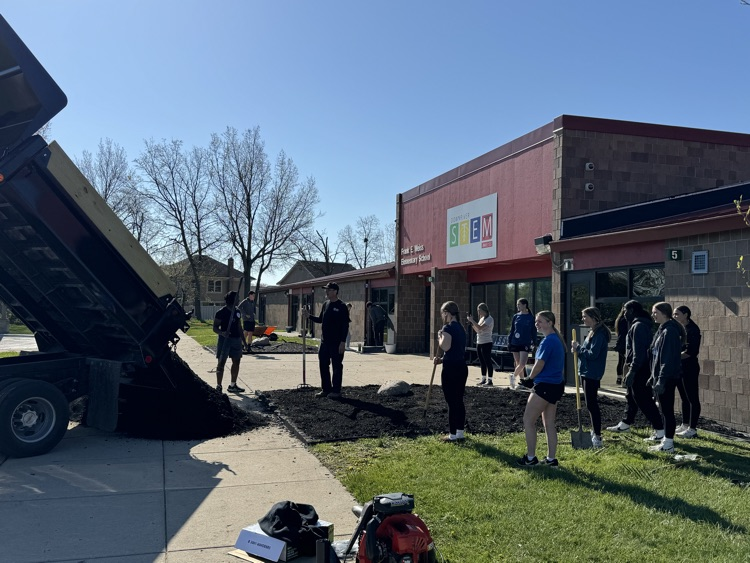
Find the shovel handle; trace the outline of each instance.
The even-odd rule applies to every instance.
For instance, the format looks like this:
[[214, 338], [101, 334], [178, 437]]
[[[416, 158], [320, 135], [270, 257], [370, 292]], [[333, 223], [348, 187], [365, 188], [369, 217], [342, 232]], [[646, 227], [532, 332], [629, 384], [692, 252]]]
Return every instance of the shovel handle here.
[[[573, 354], [574, 358], [574, 371], [575, 377], [576, 397], [576, 401], [577, 411], [581, 409], [580, 393], [579, 388], [578, 356], [577, 351], [574, 350]], [[572, 330], [572, 341], [577, 341], [576, 331], [574, 327]]]
[[427, 410], [430, 398], [431, 391], [437, 366], [438, 365], [433, 363], [432, 375], [430, 381], [427, 392], [425, 404], [422, 417], [425, 418]]

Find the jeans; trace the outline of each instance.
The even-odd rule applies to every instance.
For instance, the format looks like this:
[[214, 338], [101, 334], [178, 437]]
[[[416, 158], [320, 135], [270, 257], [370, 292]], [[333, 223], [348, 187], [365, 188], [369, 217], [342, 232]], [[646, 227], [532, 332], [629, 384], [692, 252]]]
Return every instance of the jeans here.
[[[343, 375], [343, 360], [344, 354], [338, 354], [339, 342], [335, 342], [330, 344], [324, 341], [320, 343], [319, 354], [319, 364], [322, 390], [327, 393], [331, 392], [340, 393], [341, 391]], [[331, 374], [328, 366], [332, 366], [333, 375], [331, 380]]]

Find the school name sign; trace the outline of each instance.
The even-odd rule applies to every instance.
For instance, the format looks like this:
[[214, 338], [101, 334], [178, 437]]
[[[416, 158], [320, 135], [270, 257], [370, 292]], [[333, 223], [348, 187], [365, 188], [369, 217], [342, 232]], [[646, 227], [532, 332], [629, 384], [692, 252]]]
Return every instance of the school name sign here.
[[446, 263], [451, 264], [496, 258], [497, 254], [496, 232], [497, 226], [497, 194], [492, 194], [447, 210], [447, 230]]

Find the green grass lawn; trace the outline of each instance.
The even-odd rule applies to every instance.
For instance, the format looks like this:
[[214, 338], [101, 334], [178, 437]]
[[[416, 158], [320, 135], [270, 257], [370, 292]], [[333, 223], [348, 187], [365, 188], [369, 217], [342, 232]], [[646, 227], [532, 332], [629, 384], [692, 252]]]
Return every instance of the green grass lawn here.
[[[213, 321], [200, 321], [192, 318], [189, 322], [190, 327], [187, 334], [192, 337], [200, 344], [204, 346], [215, 346], [217, 338], [217, 334], [213, 332]], [[279, 338], [279, 341], [294, 342], [302, 343], [302, 337], [292, 336], [293, 333], [281, 333], [275, 331]]]
[[[700, 439], [677, 441], [678, 453], [699, 455], [698, 462], [678, 462], [671, 456], [648, 453], [644, 432], [605, 437], [605, 448], [598, 450], [572, 450], [569, 431], [560, 431], [559, 467], [518, 468], [514, 461], [526, 450], [522, 434], [499, 436], [470, 436], [465, 445], [444, 444], [436, 437], [409, 439], [375, 439], [313, 446], [313, 451], [361, 503], [381, 493], [404, 492], [415, 495], [416, 512], [426, 521], [439, 551], [452, 563], [515, 561], [605, 561], [609, 562], [694, 561], [750, 561], [750, 489], [730, 483], [734, 479], [750, 483], [750, 444], [705, 434]], [[541, 434], [538, 454], [543, 456], [546, 443]]]
[[32, 334], [29, 328], [22, 324], [10, 324], [8, 330], [8, 334]]

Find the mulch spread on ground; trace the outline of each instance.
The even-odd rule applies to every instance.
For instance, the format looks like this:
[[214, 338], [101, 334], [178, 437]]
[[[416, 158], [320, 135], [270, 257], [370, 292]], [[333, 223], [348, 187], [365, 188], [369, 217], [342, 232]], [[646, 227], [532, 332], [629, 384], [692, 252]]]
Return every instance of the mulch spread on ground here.
[[[269, 424], [272, 420], [281, 420], [307, 443], [353, 440], [386, 436], [414, 437], [447, 433], [447, 408], [440, 386], [434, 385], [426, 406], [428, 385], [411, 385], [409, 394], [402, 396], [389, 396], [378, 394], [379, 386], [345, 387], [343, 396], [337, 400], [315, 397], [316, 388], [268, 391], [258, 395], [244, 394], [242, 408], [199, 378], [177, 354], [170, 354], [162, 363], [170, 384], [164, 389], [156, 389], [151, 386], [122, 385], [118, 431], [137, 437], [168, 440], [198, 440], [238, 434]], [[520, 390], [468, 386], [465, 395], [467, 418], [466, 431], [475, 434], [498, 434], [522, 431], [522, 416], [529, 393]], [[575, 396], [565, 395], [558, 404], [557, 430], [574, 429], [578, 427]], [[625, 403], [608, 397], [600, 397], [603, 426], [613, 425], [622, 418]], [[302, 353], [302, 344], [278, 342], [255, 352], [282, 353]], [[699, 428], [737, 437], [745, 436], [710, 420], [700, 419]], [[85, 403], [73, 405], [71, 420], [84, 420]], [[584, 407], [581, 412], [584, 429], [590, 428], [588, 412]], [[649, 425], [639, 412], [635, 427], [645, 427]], [[314, 354], [316, 347], [308, 346], [307, 350]]]
[[[263, 397], [288, 425], [307, 443], [340, 441], [387, 436], [413, 437], [448, 433], [448, 413], [441, 386], [433, 386], [425, 413], [428, 385], [411, 385], [411, 394], [398, 397], [379, 395], [377, 385], [360, 387], [345, 387], [343, 396], [336, 400], [314, 397], [315, 390], [277, 390], [263, 393]], [[466, 387], [465, 397], [467, 417], [466, 431], [475, 434], [497, 434], [521, 432], [524, 408], [528, 397], [528, 392], [503, 388]], [[565, 395], [558, 403], [556, 427], [560, 430], [578, 428], [575, 396]], [[602, 395], [599, 400], [604, 426], [617, 424], [623, 415], [625, 403]], [[729, 435], [742, 435], [711, 421], [701, 419], [699, 428]], [[587, 432], [590, 428], [589, 413], [584, 407], [581, 412], [581, 420]], [[649, 427], [640, 411], [634, 427]]]

